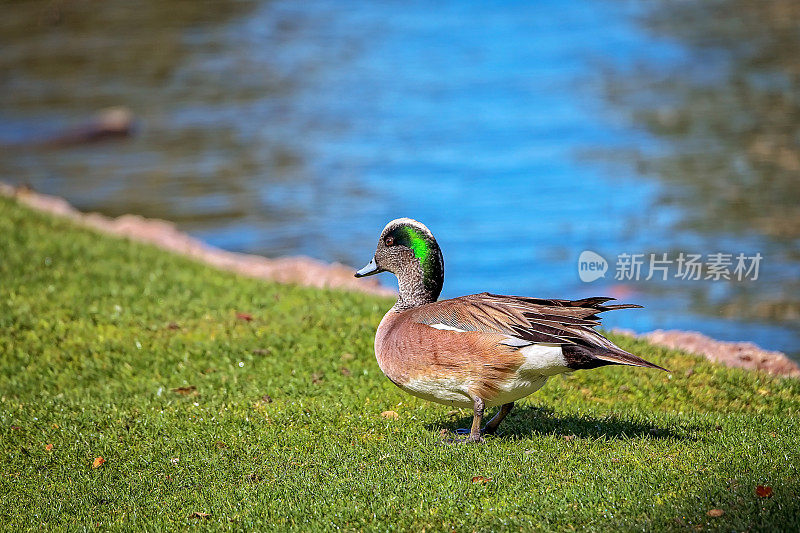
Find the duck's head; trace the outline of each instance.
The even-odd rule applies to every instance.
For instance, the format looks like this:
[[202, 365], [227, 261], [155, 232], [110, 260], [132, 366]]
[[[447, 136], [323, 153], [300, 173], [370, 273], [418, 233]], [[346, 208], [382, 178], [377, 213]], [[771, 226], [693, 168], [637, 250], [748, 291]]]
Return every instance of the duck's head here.
[[435, 301], [441, 292], [444, 276], [444, 264], [442, 254], [438, 244], [430, 231], [424, 224], [409, 218], [401, 218], [389, 222], [381, 233], [374, 256], [366, 266], [355, 273], [355, 277], [362, 277], [386, 271], [393, 273], [398, 279], [400, 294], [398, 305], [402, 307], [412, 307]]

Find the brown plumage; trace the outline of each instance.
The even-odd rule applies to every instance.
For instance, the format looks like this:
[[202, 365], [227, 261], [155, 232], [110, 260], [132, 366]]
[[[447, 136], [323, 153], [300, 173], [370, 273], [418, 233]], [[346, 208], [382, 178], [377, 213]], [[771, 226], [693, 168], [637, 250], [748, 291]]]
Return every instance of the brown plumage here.
[[480, 424], [486, 406], [500, 405], [503, 409], [484, 427], [484, 432], [493, 433], [516, 401], [538, 390], [550, 376], [570, 371], [615, 364], [664, 369], [621, 349], [594, 329], [600, 322], [598, 314], [606, 311], [640, 307], [632, 304], [608, 304], [611, 298], [598, 297], [575, 300], [545, 299], [482, 293], [436, 302], [443, 283], [444, 262], [438, 245], [429, 230], [419, 222], [409, 219], [399, 219], [389, 223], [383, 230], [373, 260], [355, 275], [359, 277], [383, 271], [393, 272], [398, 277], [400, 292], [397, 303], [383, 318], [376, 333], [375, 352], [380, 367], [386, 376], [405, 391], [422, 398], [449, 405], [474, 407], [475, 413], [468, 441], [481, 441]]

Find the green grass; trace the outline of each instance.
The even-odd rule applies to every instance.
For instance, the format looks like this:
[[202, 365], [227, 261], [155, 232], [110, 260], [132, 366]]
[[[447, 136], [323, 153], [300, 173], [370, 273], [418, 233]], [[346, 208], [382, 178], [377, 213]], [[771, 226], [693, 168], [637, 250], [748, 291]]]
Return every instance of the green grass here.
[[[673, 374], [615, 366], [553, 378], [541, 391], [521, 402], [504, 425], [505, 433], [481, 446], [442, 447], [440, 432], [468, 424], [469, 415], [404, 395], [379, 372], [372, 350], [374, 329], [391, 302], [366, 295], [280, 285], [237, 277], [143, 245], [99, 235], [1, 199], [0, 210], [0, 528], [19, 529], [161, 529], [197, 526], [232, 529], [458, 530], [623, 530], [642, 529], [797, 530], [800, 523], [800, 383], [728, 368], [624, 338], [616, 339], [622, 346], [673, 370]], [[756, 485], [772, 486], [772, 498], [758, 498]], [[387, 409], [399, 413], [396, 420], [381, 417]], [[725, 512], [720, 518], [706, 515], [714, 507]], [[472, 483], [473, 476], [492, 478], [488, 483]], [[210, 513], [209, 518], [191, 518], [194, 512]], [[251, 313], [252, 322], [237, 317], [237, 313]], [[96, 456], [107, 462], [93, 470]]]

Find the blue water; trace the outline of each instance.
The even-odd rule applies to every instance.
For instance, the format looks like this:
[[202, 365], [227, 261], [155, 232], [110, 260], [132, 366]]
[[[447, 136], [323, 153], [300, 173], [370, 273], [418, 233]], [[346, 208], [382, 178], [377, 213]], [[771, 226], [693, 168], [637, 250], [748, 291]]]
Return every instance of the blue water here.
[[[0, 111], [0, 136], [10, 141], [73, 122], [105, 105], [128, 105], [138, 117], [139, 134], [124, 142], [46, 151], [4, 152], [0, 157], [3, 180], [31, 183], [37, 190], [65, 196], [80, 208], [115, 214], [134, 212], [175, 221], [183, 229], [218, 247], [272, 256], [301, 254], [360, 267], [370, 259], [380, 229], [391, 219], [405, 215], [422, 221], [434, 231], [445, 254], [446, 274], [443, 298], [482, 291], [566, 298], [609, 294], [647, 308], [608, 314], [604, 324], [643, 331], [675, 328], [697, 330], [721, 339], [752, 341], [769, 348], [798, 353], [800, 328], [792, 321], [768, 321], [718, 310], [740, 286], [713, 282], [620, 283], [612, 275], [587, 285], [578, 279], [577, 258], [582, 250], [595, 250], [611, 260], [619, 253], [683, 252], [761, 252], [765, 258], [756, 294], [781, 295], [800, 277], [788, 244], [761, 235], [703, 231], [680, 226], [686, 209], [659, 200], [674, 184], [647, 177], [626, 156], [631, 150], [657, 158], [668, 151], [667, 143], [610, 102], [615, 72], [625, 74], [646, 63], [667, 71], [691, 60], [691, 50], [678, 40], [657, 35], [640, 22], [647, 10], [637, 2], [553, 1], [342, 4], [328, 1], [244, 3], [228, 16], [198, 15], [172, 23], [158, 13], [134, 13], [111, 1], [100, 18], [143, 17], [142, 32], [118, 32], [99, 24], [89, 39], [82, 28], [63, 25], [47, 34], [63, 43], [61, 52], [30, 47], [42, 34], [15, 35], [7, 77], [0, 86], [13, 95]], [[59, 55], [87, 58], [70, 69], [58, 69]], [[29, 67], [31, 58], [54, 63], [48, 70]], [[111, 50], [112, 58], [101, 58], [98, 50]]]

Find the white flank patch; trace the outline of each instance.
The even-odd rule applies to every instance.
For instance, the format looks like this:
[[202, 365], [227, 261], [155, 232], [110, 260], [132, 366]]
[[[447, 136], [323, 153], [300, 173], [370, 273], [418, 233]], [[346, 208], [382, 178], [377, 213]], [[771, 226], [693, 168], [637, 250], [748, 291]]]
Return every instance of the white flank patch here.
[[569, 371], [562, 349], [560, 345], [537, 344], [533, 344], [522, 348], [518, 351], [526, 358], [524, 364], [519, 368], [518, 373], [525, 373], [529, 372], [547, 376], [551, 376]]
[[[550, 376], [563, 373], [569, 370], [560, 345], [550, 344], [528, 344], [520, 348], [518, 352], [526, 359], [512, 378], [502, 383], [498, 384], [499, 394], [487, 403], [487, 407], [500, 405], [521, 399], [539, 390], [545, 383]], [[510, 337], [503, 343], [512, 346], [521, 344], [521, 339]]]
[[[515, 401], [534, 393], [542, 387], [550, 376], [570, 371], [560, 345], [532, 344], [518, 349], [525, 359], [524, 363], [511, 378], [495, 384], [498, 389], [498, 395], [491, 399], [485, 399], [487, 408]], [[473, 403], [469, 392], [472, 384], [456, 378], [420, 378], [410, 380], [400, 386], [403, 390], [422, 399], [456, 407], [472, 407]], [[462, 331], [444, 324], [430, 325], [436, 329]]]
[[429, 324], [430, 327], [441, 330], [445, 330], [459, 332], [467, 332], [467, 330], [464, 330], [440, 323], [435, 323], [437, 324]]

